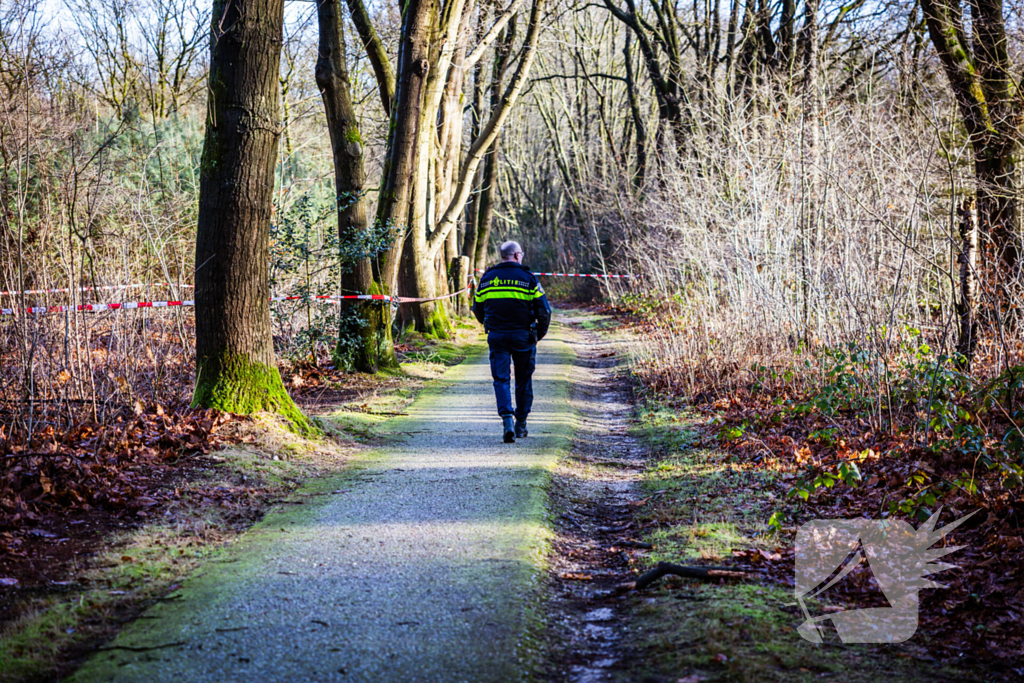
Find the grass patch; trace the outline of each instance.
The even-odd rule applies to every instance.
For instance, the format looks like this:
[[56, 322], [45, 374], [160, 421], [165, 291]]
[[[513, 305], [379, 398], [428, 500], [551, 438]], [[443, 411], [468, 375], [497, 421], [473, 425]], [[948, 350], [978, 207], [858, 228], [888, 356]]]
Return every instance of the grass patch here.
[[[624, 641], [634, 663], [615, 680], [634, 681], [650, 675], [652, 680], [723, 681], [816, 681], [871, 682], [883, 680], [927, 681], [952, 680], [967, 674], [931, 660], [922, 637], [897, 646], [845, 645], [838, 642], [816, 645], [803, 640], [796, 630], [803, 618], [790, 588], [769, 582], [711, 585], [669, 577], [645, 592], [638, 602]], [[637, 515], [641, 524], [653, 528], [642, 538], [656, 547], [644, 558], [645, 568], [661, 560], [693, 565], [720, 565], [732, 559], [734, 550], [773, 549], [783, 542], [766, 524], [778, 501], [770, 489], [778, 474], [743, 463], [720, 450], [698, 447], [697, 431], [701, 426], [696, 416], [649, 403], [643, 410], [636, 431], [655, 452], [640, 482], [647, 495], [659, 494]]]
[[583, 329], [593, 331], [602, 331], [612, 329], [619, 326], [618, 320], [610, 316], [595, 315], [583, 320], [579, 323]]
[[639, 650], [629, 673], [615, 680], [634, 681], [645, 675], [669, 677], [664, 680], [779, 682], [842, 681], [846, 683], [870, 683], [899, 680], [903, 681], [972, 680], [965, 672], [922, 660], [926, 655], [917, 647], [906, 644], [889, 646], [828, 644], [813, 644], [801, 639], [796, 630], [803, 617], [791, 604], [794, 598], [788, 589], [754, 585], [692, 585], [675, 579], [649, 594], [638, 608], [626, 637], [631, 647]]
[[90, 568], [79, 575], [66, 593], [47, 596], [39, 599], [31, 610], [17, 620], [6, 625], [0, 636], [0, 679], [3, 683], [38, 680], [55, 680], [68, 672], [75, 662], [114, 634], [118, 622], [144, 609], [156, 599], [173, 589], [175, 583], [220, 552], [228, 543], [206, 520], [198, 517], [191, 522], [170, 526], [148, 527], [110, 540], [110, 548], [96, 557]]

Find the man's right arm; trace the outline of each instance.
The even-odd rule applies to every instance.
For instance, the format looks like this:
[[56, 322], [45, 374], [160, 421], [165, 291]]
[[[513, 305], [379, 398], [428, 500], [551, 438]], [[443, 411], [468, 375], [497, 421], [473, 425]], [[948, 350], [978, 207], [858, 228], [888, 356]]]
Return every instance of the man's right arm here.
[[474, 302], [471, 308], [474, 315], [479, 322], [483, 324], [485, 320], [485, 312], [484, 310], [485, 302], [478, 299], [475, 287], [473, 291]]

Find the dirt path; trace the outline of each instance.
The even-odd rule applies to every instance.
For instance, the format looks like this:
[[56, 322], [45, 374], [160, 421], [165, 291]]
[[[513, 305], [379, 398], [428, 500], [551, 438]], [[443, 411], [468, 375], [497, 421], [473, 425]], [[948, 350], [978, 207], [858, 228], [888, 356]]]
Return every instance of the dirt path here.
[[552, 505], [558, 512], [551, 564], [552, 599], [549, 604], [551, 636], [556, 641], [546, 678], [565, 683], [595, 683], [611, 680], [616, 671], [627, 669], [621, 637], [630, 620], [630, 598], [615, 591], [615, 587], [636, 577], [631, 568], [639, 545], [634, 515], [643, 498], [638, 485], [649, 448], [628, 431], [634, 420], [633, 401], [618, 344], [582, 326], [596, 319], [591, 314], [562, 318], [572, 330], [572, 341], [577, 356], [572, 385], [572, 399], [578, 422], [570, 455], [557, 468]]
[[573, 354], [561, 329], [540, 344], [529, 438], [514, 445], [502, 445], [485, 351], [481, 349], [445, 377], [444, 385], [416, 400], [405, 417], [387, 424], [392, 436], [385, 448], [360, 460], [345, 477], [332, 479], [289, 498], [297, 503], [265, 518], [223, 562], [194, 577], [128, 627], [70, 679], [76, 681], [386, 681], [519, 681], [541, 666], [542, 649], [535, 640], [543, 619], [541, 604], [545, 587], [540, 566], [545, 544], [546, 485], [559, 454], [567, 450], [574, 420], [567, 393]]

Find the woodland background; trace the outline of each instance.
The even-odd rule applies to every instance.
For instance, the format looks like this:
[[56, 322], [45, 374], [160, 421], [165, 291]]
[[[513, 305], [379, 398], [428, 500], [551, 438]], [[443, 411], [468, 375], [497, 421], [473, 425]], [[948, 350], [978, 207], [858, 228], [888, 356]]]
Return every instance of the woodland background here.
[[[1021, 4], [1015, 2], [723, 0], [534, 3], [539, 40], [519, 97], [471, 180], [471, 192], [445, 214], [441, 198], [487, 119], [500, 107], [531, 30], [528, 2], [465, 3], [453, 30], [462, 51], [445, 78], [445, 109], [423, 127], [439, 134], [425, 163], [432, 193], [408, 226], [387, 225], [360, 253], [383, 263], [399, 239], [420, 262], [374, 269], [375, 287], [403, 296], [441, 296], [465, 284], [448, 270], [452, 258], [465, 254], [470, 269], [493, 263], [501, 240], [518, 239], [535, 271], [634, 274], [627, 280], [547, 281], [551, 298], [605, 301], [645, 331], [635, 346], [631, 367], [641, 390], [684, 405], [718, 405], [724, 443], [755, 443], [809, 468], [791, 493], [800, 499], [861, 478], [857, 462], [879, 457], [928, 465], [908, 469], [887, 505], [892, 512], [923, 518], [944, 500], [1000, 500], [1009, 514], [1020, 514], [1024, 369], [1021, 359], [1019, 184]], [[195, 315], [189, 308], [26, 314], [26, 306], [192, 299], [210, 48], [211, 6], [194, 0], [1, 0], [0, 5], [0, 286], [8, 313], [0, 318], [0, 440], [19, 463], [10, 488], [50, 493], [29, 459], [68, 439], [82, 438], [82, 424], [110, 425], [143, 413], [185, 410], [194, 395]], [[318, 4], [288, 2], [278, 83], [280, 103], [270, 236], [269, 293], [299, 297], [272, 305], [274, 349], [284, 369], [317, 366], [341, 372], [356, 366], [345, 353], [347, 304], [318, 301], [316, 295], [362, 292], [344, 284], [348, 239], [338, 225], [339, 203], [328, 123], [317, 80]], [[393, 62], [407, 27], [396, 3], [352, 4], [340, 21], [358, 136], [348, 138], [365, 160], [367, 214], [378, 217], [390, 124], [364, 27], [351, 21], [361, 7]], [[455, 301], [401, 308], [377, 343], [400, 343], [412, 328], [439, 338], [451, 334], [451, 317], [466, 310]], [[813, 421], [798, 437], [779, 440], [777, 427], [790, 421]], [[3, 501], [15, 516], [31, 497]], [[437, 17], [455, 5], [436, 2]]]
[[[258, 55], [279, 103], [266, 93], [267, 211], [243, 237], [269, 253], [239, 286], [251, 306], [37, 312], [25, 308], [116, 302], [214, 300], [228, 285], [201, 281], [205, 184], [225, 157], [210, 153], [209, 127], [225, 114], [220, 50], [231, 3], [191, 0], [0, 0], [0, 309], [0, 549], [19, 562], [40, 519], [102, 511], [119, 526], [164, 504], [157, 481], [185, 455], [216, 446], [215, 430], [244, 404], [218, 405], [196, 387], [197, 348], [222, 314], [271, 361], [276, 407], [297, 425], [310, 426], [292, 402], [313, 386], [339, 393], [394, 372], [411, 339], [451, 337], [467, 307], [465, 295], [419, 304], [329, 302], [317, 296], [359, 293], [435, 298], [457, 293], [475, 269], [494, 263], [499, 242], [516, 238], [533, 270], [635, 276], [616, 279], [543, 279], [549, 297], [559, 303], [602, 306], [633, 330], [629, 370], [641, 410], [661, 427], [700, 417], [703, 441], [727, 453], [736, 471], [768, 473], [779, 491], [764, 487], [763, 524], [780, 539], [778, 552], [737, 556], [736, 562], [768, 562], [784, 583], [793, 559], [786, 537], [807, 516], [894, 515], [920, 522], [944, 505], [947, 516], [982, 509], [964, 529], [968, 570], [953, 578], [950, 598], [923, 616], [935, 653], [1019, 661], [1024, 512], [1024, 383], [1019, 165], [1024, 4], [994, 0], [419, 0], [397, 3], [245, 1], [284, 15], [279, 69], [270, 54]], [[422, 79], [425, 105], [409, 106], [408, 73]], [[658, 524], [673, 525], [671, 495], [652, 507]], [[271, 294], [269, 325], [256, 324]]]

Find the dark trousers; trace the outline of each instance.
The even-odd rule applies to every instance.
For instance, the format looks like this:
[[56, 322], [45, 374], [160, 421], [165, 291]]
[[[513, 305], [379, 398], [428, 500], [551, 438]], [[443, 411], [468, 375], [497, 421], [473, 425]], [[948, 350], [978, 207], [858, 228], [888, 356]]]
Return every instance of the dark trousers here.
[[[532, 377], [535, 368], [536, 346], [530, 331], [492, 331], [487, 335], [490, 352], [490, 362], [498, 412], [500, 416], [514, 415], [517, 420], [525, 420], [531, 409], [533, 400]], [[510, 366], [514, 366], [516, 407], [513, 409], [511, 398], [511, 371]]]

